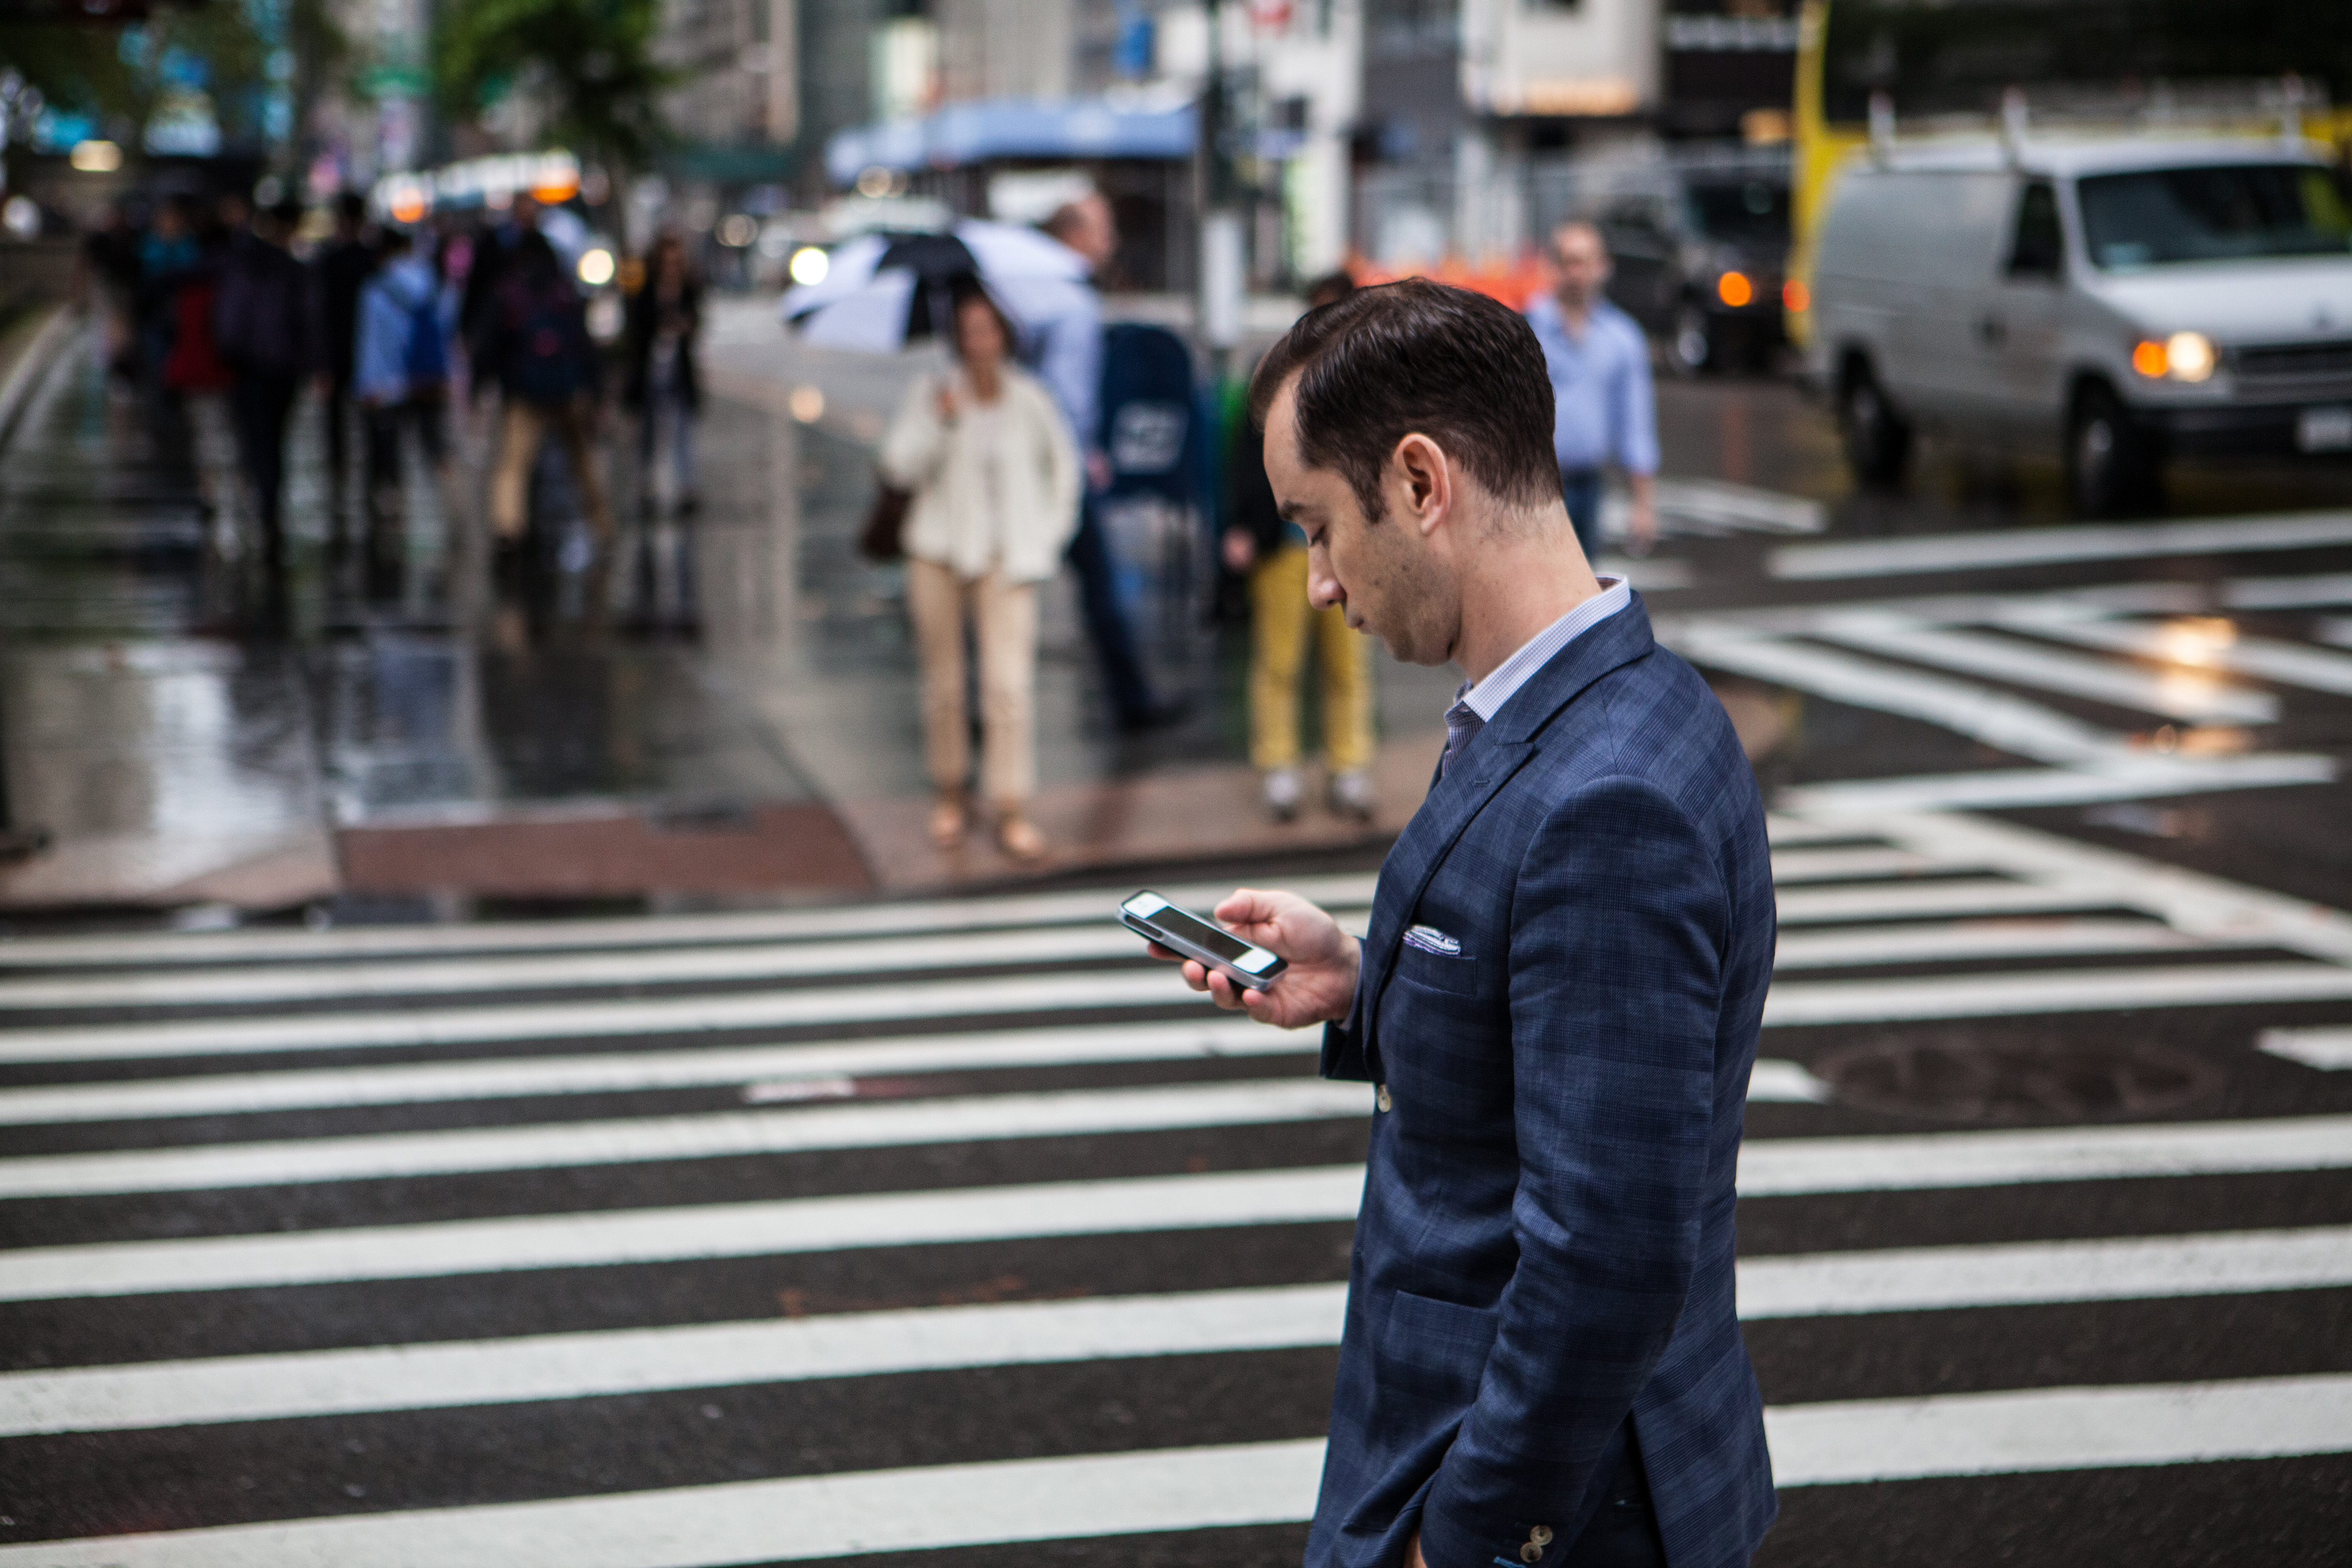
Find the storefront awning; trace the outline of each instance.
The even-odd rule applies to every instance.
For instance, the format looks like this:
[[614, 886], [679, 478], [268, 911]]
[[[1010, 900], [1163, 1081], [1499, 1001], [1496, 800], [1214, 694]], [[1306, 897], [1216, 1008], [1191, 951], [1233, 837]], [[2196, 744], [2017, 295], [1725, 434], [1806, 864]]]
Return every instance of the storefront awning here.
[[965, 165], [994, 159], [1185, 159], [1192, 155], [1197, 139], [1195, 111], [1190, 103], [1168, 108], [1127, 106], [1096, 99], [1053, 102], [1000, 100], [954, 104], [923, 119], [886, 122], [840, 132], [827, 141], [826, 174], [835, 184], [848, 184], [867, 167], [898, 171]]

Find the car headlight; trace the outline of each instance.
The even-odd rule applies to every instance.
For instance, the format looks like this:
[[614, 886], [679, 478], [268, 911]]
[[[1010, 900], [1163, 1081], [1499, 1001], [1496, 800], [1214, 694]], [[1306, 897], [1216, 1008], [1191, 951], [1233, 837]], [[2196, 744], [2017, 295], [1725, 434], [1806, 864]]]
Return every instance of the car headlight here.
[[2200, 383], [2210, 378], [2218, 363], [2218, 352], [2211, 340], [2200, 332], [2178, 331], [2164, 339], [2143, 339], [2134, 345], [2130, 360], [2136, 372], [2150, 379], [2169, 379], [2188, 383]]
[[813, 246], [804, 247], [793, 254], [789, 264], [789, 272], [794, 282], [806, 286], [821, 284], [829, 273], [829, 257], [824, 249]]
[[612, 251], [600, 246], [584, 251], [576, 262], [576, 272], [580, 281], [593, 288], [600, 288], [613, 280], [616, 270], [615, 259]]

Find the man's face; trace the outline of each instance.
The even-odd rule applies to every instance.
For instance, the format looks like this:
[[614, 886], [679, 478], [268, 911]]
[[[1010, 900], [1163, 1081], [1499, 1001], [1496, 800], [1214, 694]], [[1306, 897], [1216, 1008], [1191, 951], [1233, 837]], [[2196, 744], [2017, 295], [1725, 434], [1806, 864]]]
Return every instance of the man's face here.
[[1338, 469], [1307, 467], [1298, 454], [1293, 385], [1285, 385], [1268, 409], [1264, 449], [1268, 478], [1283, 516], [1307, 533], [1309, 549], [1308, 598], [1315, 608], [1342, 607], [1350, 626], [1377, 635], [1404, 662], [1433, 666], [1450, 659], [1459, 634], [1459, 606], [1450, 569], [1423, 534], [1412, 512], [1412, 483], [1393, 457], [1381, 479], [1387, 517], [1368, 520], [1353, 488]]
[[1566, 303], [1581, 309], [1596, 299], [1610, 275], [1610, 258], [1598, 233], [1580, 224], [1563, 227], [1555, 237], [1554, 248], [1557, 294]]
[[1106, 265], [1116, 253], [1118, 242], [1115, 222], [1108, 201], [1097, 194], [1077, 203], [1077, 220], [1072, 226], [1066, 243], [1097, 268]]

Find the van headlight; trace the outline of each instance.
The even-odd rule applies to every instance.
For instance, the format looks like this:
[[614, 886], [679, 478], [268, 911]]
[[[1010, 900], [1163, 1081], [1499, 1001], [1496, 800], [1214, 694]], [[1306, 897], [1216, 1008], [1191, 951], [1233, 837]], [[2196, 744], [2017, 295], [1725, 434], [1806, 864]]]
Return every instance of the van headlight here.
[[2187, 383], [2200, 383], [2210, 378], [2218, 363], [2218, 352], [2211, 340], [2200, 332], [2183, 331], [2163, 339], [2143, 339], [2135, 344], [2130, 360], [2136, 372], [2150, 379], [2167, 378]]

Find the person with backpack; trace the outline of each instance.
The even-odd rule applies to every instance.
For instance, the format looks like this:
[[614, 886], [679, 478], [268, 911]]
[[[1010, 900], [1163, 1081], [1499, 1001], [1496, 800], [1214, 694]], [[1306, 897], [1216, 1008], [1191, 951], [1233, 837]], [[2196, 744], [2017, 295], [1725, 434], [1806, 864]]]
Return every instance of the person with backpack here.
[[416, 255], [409, 234], [390, 227], [381, 240], [381, 261], [359, 291], [352, 389], [366, 421], [366, 562], [370, 594], [378, 597], [396, 591], [405, 550], [394, 521], [401, 518], [400, 432], [403, 423], [410, 424], [445, 498], [450, 493], [446, 415], [450, 363], [441, 316], [439, 283], [429, 262]]
[[546, 237], [534, 229], [520, 236], [514, 258], [491, 303], [476, 368], [477, 380], [496, 379], [503, 399], [499, 447], [488, 498], [499, 577], [509, 582], [520, 574], [525, 533], [529, 479], [541, 444], [551, 431], [562, 441], [596, 549], [587, 597], [591, 616], [601, 616], [612, 551], [613, 525], [593, 447], [599, 416], [600, 363], [586, 327], [584, 305]]

